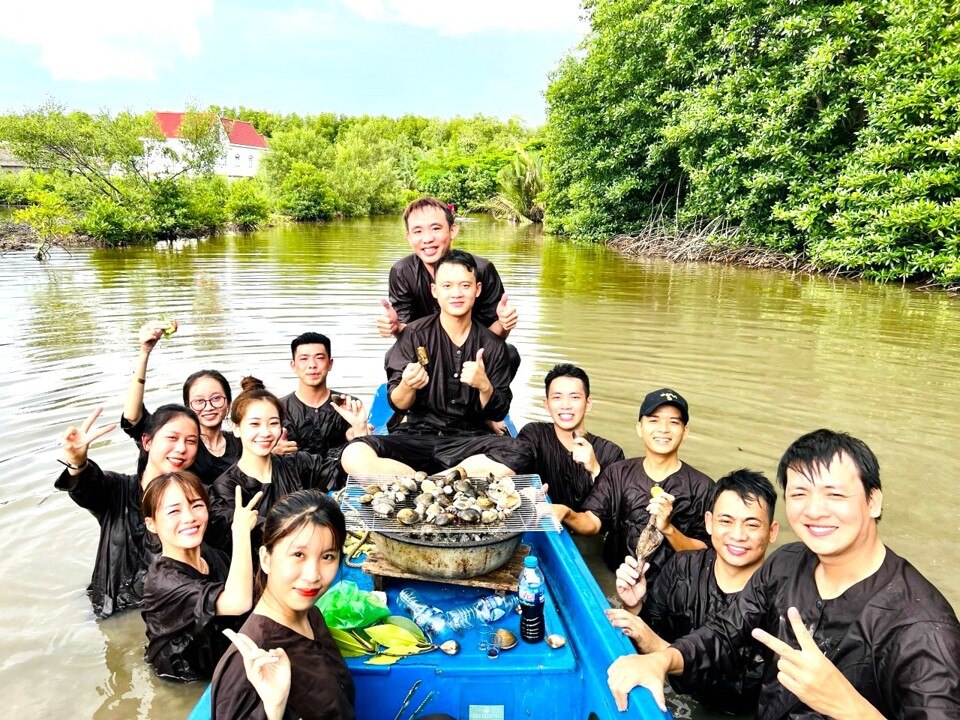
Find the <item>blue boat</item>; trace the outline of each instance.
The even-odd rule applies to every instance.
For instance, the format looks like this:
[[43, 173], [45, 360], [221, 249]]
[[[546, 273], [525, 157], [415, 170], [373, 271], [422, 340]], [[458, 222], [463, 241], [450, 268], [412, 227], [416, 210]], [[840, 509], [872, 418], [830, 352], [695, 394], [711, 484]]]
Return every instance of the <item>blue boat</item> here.
[[[547, 632], [562, 635], [568, 643], [556, 650], [543, 643], [523, 643], [492, 658], [480, 648], [481, 636], [477, 629], [468, 629], [458, 638], [462, 651], [453, 657], [437, 652], [407, 657], [390, 666], [366, 665], [363, 657], [346, 659], [356, 686], [356, 716], [358, 720], [381, 720], [394, 718], [415, 682], [420, 684], [402, 718], [408, 720], [419, 704], [431, 694], [423, 713], [445, 713], [462, 720], [602, 720], [621, 717], [625, 720], [665, 720], [672, 716], [659, 710], [646, 688], [637, 688], [631, 693], [629, 710], [619, 713], [607, 685], [607, 668], [617, 657], [635, 652], [628, 639], [609, 624], [602, 610], [609, 604], [586, 566], [569, 534], [565, 532], [526, 532], [524, 541], [538, 558], [547, 582], [545, 613]], [[491, 591], [446, 583], [390, 579], [386, 586], [389, 607], [397, 615], [397, 595], [402, 588], [411, 587], [426, 602], [445, 610], [474, 601]], [[383, 386], [378, 391], [371, 415], [371, 423], [385, 425], [390, 413]], [[373, 589], [373, 577], [343, 564], [340, 579], [355, 581], [363, 589]], [[188, 720], [210, 720], [209, 687], [190, 715]], [[519, 636], [519, 615], [511, 614], [496, 624]]]

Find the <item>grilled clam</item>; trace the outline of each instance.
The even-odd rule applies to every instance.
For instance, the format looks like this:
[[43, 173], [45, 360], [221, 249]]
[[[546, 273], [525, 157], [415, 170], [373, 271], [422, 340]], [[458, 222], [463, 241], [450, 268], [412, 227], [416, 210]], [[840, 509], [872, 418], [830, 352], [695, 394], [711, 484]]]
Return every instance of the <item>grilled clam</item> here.
[[411, 508], [404, 508], [399, 511], [396, 518], [399, 523], [410, 526], [419, 523], [423, 517], [415, 510]]
[[457, 513], [457, 517], [463, 522], [469, 524], [475, 524], [481, 520], [481, 513], [472, 507], [468, 507], [468, 508], [461, 510]]

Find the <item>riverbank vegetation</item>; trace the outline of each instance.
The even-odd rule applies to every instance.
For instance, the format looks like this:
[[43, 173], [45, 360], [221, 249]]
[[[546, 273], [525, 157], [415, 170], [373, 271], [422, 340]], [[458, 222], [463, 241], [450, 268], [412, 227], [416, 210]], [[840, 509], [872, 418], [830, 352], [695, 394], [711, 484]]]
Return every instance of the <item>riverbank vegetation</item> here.
[[[839, 2], [779, 0], [586, 0], [591, 29], [579, 51], [566, 58], [555, 73], [547, 93], [548, 117], [545, 133], [548, 228], [576, 237], [600, 240], [623, 234], [640, 236], [661, 227], [660, 242], [685, 244], [695, 235], [708, 255], [718, 246], [748, 246], [792, 257], [818, 268], [883, 280], [909, 279], [948, 285], [960, 285], [960, 6], [946, 0], [843, 0]], [[703, 232], [710, 227], [726, 227], [725, 233]]]

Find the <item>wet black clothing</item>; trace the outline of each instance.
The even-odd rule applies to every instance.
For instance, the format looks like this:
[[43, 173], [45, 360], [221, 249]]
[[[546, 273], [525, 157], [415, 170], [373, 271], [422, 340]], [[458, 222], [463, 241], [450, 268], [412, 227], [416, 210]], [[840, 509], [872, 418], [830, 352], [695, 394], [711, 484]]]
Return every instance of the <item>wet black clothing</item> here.
[[[350, 427], [348, 422], [335, 410], [328, 400], [318, 407], [312, 407], [307, 405], [297, 397], [295, 393], [291, 393], [280, 399], [283, 415], [283, 425], [287, 432], [287, 439], [297, 442], [298, 450], [317, 455], [326, 455], [331, 449], [342, 446], [347, 442], [346, 434]], [[331, 393], [343, 394], [339, 391], [332, 390]]]
[[[401, 334], [387, 361], [388, 395], [399, 385], [406, 364], [418, 362], [417, 348], [421, 346], [427, 349], [429, 362], [426, 368], [430, 378], [427, 386], [417, 391], [414, 403], [407, 411], [407, 428], [414, 432], [449, 435], [484, 434], [490, 432], [484, 423], [488, 420], [499, 421], [507, 416], [512, 398], [509, 386], [509, 368], [504, 341], [475, 320], [463, 346], [457, 347], [442, 328], [439, 313], [410, 323]], [[477, 353], [482, 347], [486, 376], [493, 387], [493, 393], [486, 406], [481, 407], [479, 391], [460, 380], [463, 363], [476, 360]]]
[[[601, 471], [592, 491], [583, 504], [583, 510], [592, 512], [601, 522], [601, 531], [605, 533], [604, 560], [610, 570], [615, 572], [626, 556], [635, 553], [638, 540], [649, 519], [646, 508], [650, 501], [650, 492], [654, 484], [643, 468], [643, 458], [633, 458], [609, 465]], [[661, 488], [675, 497], [671, 524], [685, 536], [710, 544], [704, 523], [704, 514], [708, 507], [713, 480], [686, 463], [682, 463], [680, 469], [659, 483]], [[648, 560], [650, 567], [646, 575], [648, 583], [652, 585], [664, 564], [675, 553], [665, 539]]]
[[96, 615], [105, 618], [116, 612], [140, 606], [143, 594], [143, 585], [149, 564], [160, 554], [160, 545], [156, 536], [147, 531], [141, 511], [141, 481], [139, 475], [128, 475], [103, 471], [89, 459], [85, 469], [73, 477], [65, 469], [55, 483], [56, 489], [67, 491], [75, 503], [91, 512], [100, 525], [100, 535], [93, 574], [87, 590]]
[[216, 615], [216, 603], [222, 592], [229, 572], [229, 558], [218, 550], [202, 546], [201, 555], [208, 565], [208, 575], [187, 564], [164, 556], [156, 559], [150, 567], [144, 584], [143, 615], [148, 642], [144, 658], [161, 677], [187, 681], [210, 678], [217, 663], [230, 644], [222, 631], [226, 628], [238, 630], [244, 618]]
[[[220, 431], [225, 440], [225, 449], [223, 455], [218, 457], [210, 452], [201, 438], [198, 443], [196, 458], [189, 470], [197, 475], [203, 484], [209, 487], [213, 482], [217, 478], [239, 459], [242, 449], [241, 441], [232, 432]], [[129, 437], [135, 441], [140, 451], [137, 469], [138, 474], [142, 474], [146, 466], [147, 460], [147, 455], [142, 446], [142, 436], [152, 414], [142, 405], [140, 417], [136, 424], [132, 424], [125, 417], [121, 416], [120, 427]]]
[[[906, 561], [887, 548], [885, 559], [877, 572], [846, 590], [839, 598], [822, 600], [813, 575], [820, 558], [801, 543], [792, 543], [773, 553], [752, 577], [733, 605], [700, 629], [672, 643], [684, 659], [683, 683], [694, 686], [714, 668], [727, 670], [743, 645], [755, 642], [750, 635], [752, 628], [760, 627], [793, 647], [799, 647], [787, 616], [788, 607], [796, 607], [821, 650], [866, 700], [887, 719], [955, 719], [960, 717], [960, 622], [943, 595]], [[766, 662], [758, 709], [760, 720], [805, 720], [820, 717], [777, 681], [777, 657], [758, 643]]]
[[[704, 625], [707, 621], [723, 612], [738, 597], [739, 592], [726, 593], [718, 586], [714, 570], [716, 552], [711, 548], [701, 550], [676, 553], [666, 562], [656, 583], [649, 587], [641, 616], [662, 639], [670, 643]], [[703, 681], [692, 694], [700, 703], [722, 711], [740, 714], [755, 712], [763, 674], [763, 658], [757, 644], [749, 643], [734, 656], [735, 663], [731, 672]], [[680, 683], [671, 678], [671, 684], [680, 691], [686, 690]]]
[[[262, 615], [252, 614], [240, 630], [263, 650], [283, 648], [291, 661], [291, 685], [284, 718], [311, 720], [353, 720], [355, 692], [353, 680], [339, 650], [333, 641], [319, 609], [312, 607], [308, 616], [315, 640], [310, 639]], [[211, 691], [212, 720], [259, 720], [266, 717], [258, 694], [247, 679], [242, 657], [236, 647], [230, 647], [218, 665], [214, 674]]]
[[[541, 422], [532, 422], [525, 425], [519, 432], [519, 438], [529, 444], [536, 454], [535, 472], [540, 475], [542, 481], [549, 484], [549, 495], [552, 501], [568, 506], [579, 512], [582, 508], [582, 504], [593, 488], [594, 480], [589, 472], [580, 464], [573, 461], [571, 452], [567, 450], [557, 436], [553, 423]], [[609, 465], [624, 459], [623, 450], [616, 444], [601, 437], [588, 433], [586, 439], [592, 445], [601, 470]]]
[[[401, 323], [407, 324], [438, 312], [439, 306], [431, 291], [432, 277], [423, 262], [413, 253], [396, 262], [392, 267], [389, 276], [389, 297]], [[481, 286], [481, 292], [473, 309], [473, 319], [487, 328], [498, 320], [496, 308], [504, 292], [504, 288], [499, 275], [493, 263], [481, 257], [473, 255], [477, 265], [476, 277]]]
[[432, 474], [458, 465], [466, 458], [481, 454], [508, 467], [516, 474], [523, 474], [531, 471], [533, 466], [533, 454], [528, 444], [509, 436], [499, 436], [491, 433], [459, 436], [441, 436], [414, 432], [402, 425], [390, 435], [374, 435], [358, 438], [374, 449], [379, 457], [396, 460], [413, 468]]

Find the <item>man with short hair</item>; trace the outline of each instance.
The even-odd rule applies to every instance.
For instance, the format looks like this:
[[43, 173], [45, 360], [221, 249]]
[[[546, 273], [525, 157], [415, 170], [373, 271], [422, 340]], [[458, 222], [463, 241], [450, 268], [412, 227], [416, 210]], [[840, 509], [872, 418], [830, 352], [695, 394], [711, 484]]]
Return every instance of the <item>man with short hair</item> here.
[[477, 265], [473, 255], [454, 249], [437, 260], [433, 291], [441, 312], [407, 324], [388, 360], [388, 399], [393, 410], [407, 413], [407, 420], [390, 435], [363, 437], [347, 446], [341, 457], [345, 471], [355, 474], [409, 475], [418, 470], [433, 472], [460, 465], [469, 475], [510, 475], [526, 471], [532, 460], [530, 450], [517, 439], [492, 435], [485, 422], [502, 420], [507, 414], [512, 397], [509, 387], [509, 368], [504, 340], [472, 318], [473, 305], [483, 289], [477, 279]]
[[726, 667], [742, 648], [756, 641], [763, 644], [766, 662], [758, 709], [760, 720], [830, 716], [837, 719], [906, 718], [960, 718], [960, 622], [944, 596], [911, 565], [884, 545], [877, 534], [883, 499], [877, 458], [865, 443], [849, 435], [821, 429], [800, 437], [787, 449], [778, 466], [778, 481], [784, 491], [787, 518], [800, 541], [780, 548], [755, 572], [733, 605], [699, 629], [675, 641], [671, 647], [648, 655], [620, 657], [608, 670], [608, 683], [620, 709], [626, 709], [629, 691], [640, 684], [648, 688], [662, 708], [665, 675], [681, 675], [685, 686], [696, 685], [719, 668]]
[[[762, 565], [768, 545], [776, 540], [779, 528], [774, 518], [776, 493], [770, 481], [760, 473], [742, 469], [720, 478], [712, 489], [710, 509], [705, 515], [705, 524], [712, 545], [707, 549], [677, 553], [668, 560], [655, 584], [648, 586], [634, 556], [627, 556], [617, 572], [616, 588], [624, 609], [608, 609], [606, 613], [612, 624], [631, 637], [641, 653], [649, 653], [668, 648], [670, 642], [699, 628], [734, 602], [754, 572]], [[729, 713], [747, 713], [755, 711], [763, 670], [763, 659], [756, 646], [743, 647], [724, 672], [704, 682], [692, 695], [703, 705]], [[683, 686], [674, 681], [675, 688], [684, 692]]]
[[535, 471], [549, 487], [549, 495], [553, 501], [579, 511], [602, 468], [624, 459], [623, 450], [616, 444], [586, 431], [586, 414], [592, 407], [589, 378], [583, 369], [568, 363], [555, 365], [546, 375], [544, 407], [550, 414], [553, 422], [530, 422], [521, 429], [518, 437], [529, 444], [535, 453]]
[[[614, 572], [627, 554], [635, 554], [638, 540], [652, 515], [665, 540], [648, 559], [647, 581], [652, 584], [666, 561], [676, 551], [705, 548], [708, 540], [704, 520], [713, 483], [709, 477], [678, 458], [679, 447], [686, 435], [689, 413], [687, 401], [678, 393], [666, 387], [648, 394], [641, 405], [636, 430], [646, 449], [646, 457], [629, 459], [609, 465], [601, 472], [593, 489], [583, 504], [582, 513], [561, 504], [549, 505], [556, 517], [574, 531], [584, 535], [606, 534], [603, 553], [606, 564]], [[651, 490], [658, 485], [664, 492], [652, 499]]]

